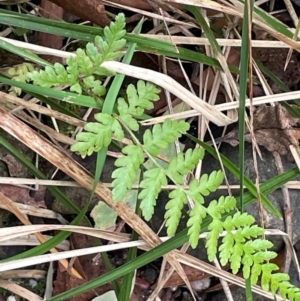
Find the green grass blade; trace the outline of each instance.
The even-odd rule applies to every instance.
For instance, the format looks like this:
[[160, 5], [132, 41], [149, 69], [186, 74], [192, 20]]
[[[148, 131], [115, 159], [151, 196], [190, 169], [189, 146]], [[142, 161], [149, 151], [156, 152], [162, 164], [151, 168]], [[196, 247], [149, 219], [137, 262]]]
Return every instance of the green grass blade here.
[[21, 82], [10, 79], [6, 77], [0, 76], [0, 82], [11, 86], [15, 86], [20, 88], [25, 91], [28, 91], [28, 93], [33, 93], [55, 98], [64, 101], [78, 105], [86, 107], [96, 108], [101, 109], [101, 104], [99, 103], [93, 98], [89, 96], [81, 95], [69, 92], [62, 91], [56, 90], [52, 88], [47, 88]]
[[[93, 27], [75, 24], [71, 24], [64, 22], [47, 19], [45, 18], [27, 15], [0, 9], [0, 24], [12, 26], [59, 35], [84, 41], [93, 42], [96, 35], [102, 35], [104, 29], [97, 27]], [[145, 51], [157, 54], [164, 55], [190, 61], [199, 62], [212, 66], [220, 68], [219, 62], [217, 60], [200, 53], [179, 47], [175, 48], [171, 43], [150, 38], [142, 37], [136, 34], [126, 34], [125, 37], [128, 42], [137, 43], [137, 49], [141, 51]], [[237, 72], [237, 67], [232, 67], [233, 71]]]
[[245, 157], [244, 153], [245, 149], [245, 105], [247, 90], [248, 77], [249, 55], [250, 41], [251, 37], [249, 34], [249, 26], [252, 22], [252, 13], [254, 4], [254, 0], [250, 0], [250, 8], [248, 5], [244, 5], [244, 14], [242, 32], [242, 39], [241, 54], [240, 85], [239, 110], [239, 166], [240, 174], [239, 178], [240, 192], [240, 202], [237, 207], [243, 212], [243, 201], [242, 203], [244, 188], [244, 167]]
[[20, 47], [18, 47], [8, 42], [1, 39], [0, 40], [0, 48], [4, 49], [10, 52], [18, 55], [22, 57], [26, 60], [28, 60], [42, 66], [52, 66], [52, 64], [41, 58], [29, 50], [24, 49]]
[[[185, 229], [167, 241], [140, 256], [132, 262], [127, 263], [120, 267], [106, 274], [83, 285], [70, 290], [48, 299], [47, 301], [62, 301], [71, 297], [96, 288], [127, 274], [139, 268], [173, 250], [181, 246], [189, 240], [187, 235], [188, 229]], [[299, 168], [294, 168], [267, 181], [260, 186], [261, 193], [267, 194], [277, 189], [300, 174]], [[244, 194], [243, 202], [245, 207], [252, 204], [257, 201], [250, 192]], [[206, 231], [210, 221], [206, 217], [202, 225], [202, 232]], [[233, 213], [231, 212], [224, 215], [225, 218]]]
[[[49, 98], [39, 94], [32, 92], [28, 93], [30, 92], [25, 90], [23, 91], [25, 92], [45, 103], [51, 106], [52, 109], [60, 112], [69, 116], [71, 116], [80, 120], [82, 120], [82, 118], [80, 116], [68, 109]], [[0, 77], [2, 78], [3, 77], [7, 79], [9, 79], [8, 77], [0, 73]]]

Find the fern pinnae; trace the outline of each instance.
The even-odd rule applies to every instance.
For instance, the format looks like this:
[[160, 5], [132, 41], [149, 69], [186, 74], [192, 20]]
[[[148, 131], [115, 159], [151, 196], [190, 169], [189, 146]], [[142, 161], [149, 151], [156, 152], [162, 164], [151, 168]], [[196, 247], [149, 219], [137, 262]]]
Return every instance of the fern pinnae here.
[[[71, 146], [71, 150], [75, 152], [75, 151], [80, 153], [83, 158], [87, 155], [91, 155], [94, 152], [99, 151], [102, 147], [106, 147], [111, 143], [113, 130], [120, 130], [115, 124], [115, 119], [111, 116], [107, 114], [101, 113], [97, 113], [99, 114], [95, 114], [95, 119], [99, 122], [91, 122], [86, 124], [84, 128], [87, 131], [77, 134], [76, 138], [78, 142]], [[85, 151], [84, 147], [88, 148], [88, 152]], [[119, 132], [117, 132], [119, 136]], [[115, 127], [112, 126], [115, 125]]]
[[153, 126], [152, 133], [148, 128], [145, 132], [143, 138], [144, 145], [146, 149], [150, 154], [155, 156], [160, 153], [160, 149], [167, 148], [170, 143], [173, 143], [184, 134], [189, 130], [189, 124], [183, 121], [181, 121], [166, 119], [162, 125], [156, 124]]
[[204, 153], [204, 149], [202, 148], [197, 148], [193, 150], [192, 149], [188, 149], [185, 153], [180, 152], [177, 156], [173, 157], [168, 165], [167, 171], [169, 175], [170, 174], [177, 184], [183, 184], [184, 180], [183, 176], [188, 175], [189, 172], [195, 168], [199, 161], [203, 159]]
[[206, 209], [203, 205], [198, 202], [195, 202], [194, 206], [191, 210], [190, 215], [189, 213], [190, 217], [187, 223], [187, 227], [189, 228], [188, 233], [189, 239], [189, 243], [190, 243], [192, 248], [194, 248], [198, 245], [199, 237], [201, 230], [201, 226], [203, 219], [207, 216]]
[[115, 170], [112, 174], [112, 178], [116, 179], [112, 183], [113, 187], [114, 187], [112, 191], [114, 200], [118, 201], [122, 199], [126, 194], [128, 190], [132, 188], [133, 183], [137, 176], [137, 171], [139, 170], [140, 166], [144, 161], [144, 156], [143, 151], [141, 147], [137, 145], [128, 145], [121, 150], [125, 156], [121, 157], [116, 160], [115, 165], [120, 168]]
[[144, 179], [140, 182], [140, 187], [143, 188], [139, 194], [138, 197], [141, 201], [140, 207], [143, 215], [146, 220], [150, 220], [152, 217], [158, 196], [163, 186], [167, 185], [167, 178], [163, 169], [159, 167], [148, 170], [144, 173]]
[[186, 192], [180, 187], [178, 187], [178, 188], [170, 192], [169, 195], [170, 200], [167, 203], [165, 207], [166, 211], [164, 216], [167, 221], [166, 222], [167, 234], [170, 236], [174, 235], [178, 227], [178, 226], [182, 213], [183, 206], [187, 203], [188, 199], [187, 198]]

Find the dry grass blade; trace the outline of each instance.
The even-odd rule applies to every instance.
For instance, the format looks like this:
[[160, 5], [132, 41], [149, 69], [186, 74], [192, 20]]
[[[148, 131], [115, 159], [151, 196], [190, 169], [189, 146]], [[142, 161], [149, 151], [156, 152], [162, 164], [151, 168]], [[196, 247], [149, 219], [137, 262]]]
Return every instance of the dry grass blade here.
[[22, 278], [27, 278], [42, 279], [46, 277], [46, 271], [40, 270], [34, 270], [36, 269], [28, 270], [24, 269], [22, 270], [15, 270], [2, 272], [0, 276], [1, 279], [5, 279]]
[[[27, 215], [23, 214], [15, 205], [14, 202], [13, 202], [2, 193], [0, 191], [0, 200], [4, 203], [8, 210], [12, 213], [25, 225], [31, 225], [31, 223], [28, 218]], [[46, 241], [47, 239], [40, 233], [35, 233], [36, 236], [38, 240], [42, 243]], [[72, 267], [71, 271], [74, 276], [78, 278], [82, 278], [80, 274], [73, 268]], [[61, 263], [67, 270], [68, 267], [68, 263], [66, 260], [62, 260]], [[58, 252], [57, 249], [53, 248], [50, 251], [54, 253]]]
[[[2, 241], [0, 241], [0, 246], [18, 246], [16, 245], [25, 246], [35, 246], [40, 245], [40, 241], [37, 239], [35, 235], [25, 235], [17, 238], [13, 238], [8, 240]], [[61, 250], [65, 250], [65, 251], [70, 249], [70, 245], [69, 241], [66, 240], [58, 244], [56, 247], [57, 248]], [[52, 239], [53, 237], [54, 236], [44, 235], [44, 237], [48, 240]], [[39, 231], [34, 231], [37, 232]], [[1, 279], [1, 274], [0, 277]]]
[[[143, 34], [140, 36], [143, 36], [160, 40], [171, 42], [176, 45], [178, 44], [183, 45], [210, 45], [210, 43], [208, 39], [207, 38], [199, 37], [172, 36], [171, 40], [168, 35], [159, 34], [161, 35], [147, 34]], [[286, 43], [279, 41], [268, 41], [268, 43], [267, 44], [265, 40], [254, 40], [250, 43], [252, 43], [252, 47], [267, 48], [289, 48], [289, 47]], [[216, 40], [220, 47], [221, 46], [226, 46], [241, 47], [242, 41], [241, 43], [241, 39], [227, 39], [217, 38]], [[296, 42], [299, 44], [300, 46], [300, 42]]]
[[[3, 108], [0, 108], [0, 127], [50, 162], [71, 177], [85, 188], [91, 191], [93, 190], [93, 182], [94, 180], [91, 174], [86, 171], [81, 165], [54, 146], [48, 141], [12, 115]], [[106, 186], [99, 182], [95, 190], [95, 194], [102, 199], [128, 224], [150, 245], [154, 247], [160, 244], [161, 242], [159, 238], [142, 219], [137, 216], [125, 203], [121, 202], [117, 203], [113, 201], [111, 191]], [[165, 255], [169, 263], [173, 266], [184, 281], [188, 284], [188, 280], [179, 262], [175, 258], [172, 251]]]
[[54, 110], [50, 109], [44, 107], [28, 101], [26, 101], [20, 98], [0, 91], [0, 103], [6, 104], [7, 102], [15, 104], [23, 107], [29, 110], [33, 110], [34, 111], [57, 119], [72, 125], [80, 127], [84, 127], [86, 123], [86, 122], [64, 114]]
[[87, 227], [66, 225], [42, 225], [32, 225], [20, 226], [12, 227], [0, 228], [0, 242], [1, 242], [28, 235], [38, 232], [51, 231], [67, 231], [74, 232], [95, 237], [111, 241], [118, 241], [126, 242], [131, 236], [123, 233], [121, 237], [118, 233], [91, 228]]
[[[287, 53], [287, 58], [285, 63], [284, 70], [285, 71], [291, 58], [293, 52], [293, 48], [290, 48], [288, 54]], [[298, 32], [299, 34], [300, 25], [300, 21], [299, 19], [296, 25], [296, 29], [294, 34], [293, 37], [294, 40], [297, 40]]]
[[18, 285], [10, 281], [0, 279], [0, 287], [1, 287], [12, 292], [21, 297], [27, 300], [34, 301], [42, 301], [43, 299], [39, 296], [33, 293], [25, 288]]
[[[34, 206], [24, 204], [13, 202], [15, 207], [22, 213], [25, 215], [37, 216], [40, 217], [52, 219], [56, 219], [62, 223], [63, 224], [67, 224], [67, 221], [59, 214], [51, 210], [42, 208], [38, 208]], [[2, 209], [9, 210], [9, 209], [5, 203], [0, 203], [0, 208]], [[0, 183], [3, 183], [2, 179], [1, 178]]]
[[[263, 104], [273, 103], [286, 101], [293, 100], [300, 98], [300, 91], [295, 91], [293, 92], [281, 93], [273, 95], [269, 95], [260, 97], [253, 98], [253, 105], [257, 106]], [[143, 125], [149, 125], [162, 122], [167, 118], [175, 120], [176, 119], [184, 119], [195, 116], [198, 116], [200, 113], [195, 110], [191, 110], [183, 112], [171, 114], [167, 116], [162, 116], [139, 122]], [[229, 102], [220, 104], [214, 106], [214, 108], [220, 111], [225, 111], [240, 107], [238, 102]], [[245, 106], [248, 107], [250, 106], [250, 100], [246, 98]]]
[[201, 99], [196, 96], [182, 86], [176, 81], [169, 76], [150, 70], [138, 67], [130, 66], [117, 62], [109, 61], [102, 64], [107, 69], [127, 75], [133, 77], [142, 79], [148, 81], [152, 82], [157, 85], [162, 87], [170, 92], [175, 95], [209, 120], [217, 125], [222, 126], [230, 124], [237, 120], [230, 118], [216, 110], [215, 107], [208, 104]]

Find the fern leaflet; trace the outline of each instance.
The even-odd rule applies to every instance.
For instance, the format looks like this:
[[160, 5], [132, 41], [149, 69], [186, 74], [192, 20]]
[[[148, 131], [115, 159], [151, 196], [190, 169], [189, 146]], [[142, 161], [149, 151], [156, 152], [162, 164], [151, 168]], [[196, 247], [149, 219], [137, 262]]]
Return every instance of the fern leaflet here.
[[192, 149], [188, 149], [185, 154], [181, 153], [171, 159], [167, 169], [168, 174], [170, 174], [172, 179], [178, 184], [183, 184], [184, 178], [183, 180], [183, 176], [188, 174], [189, 172], [195, 168], [199, 161], [203, 159], [204, 155], [204, 149], [202, 148], [197, 148], [193, 150]]
[[163, 186], [167, 185], [167, 178], [164, 171], [160, 168], [152, 168], [154, 169], [147, 170], [144, 174], [144, 179], [140, 182], [140, 187], [144, 189], [139, 193], [138, 198], [142, 200], [140, 206], [143, 215], [146, 220], [150, 220], [154, 212], [154, 207], [156, 203], [156, 200], [162, 187]]
[[140, 79], [137, 84], [137, 90], [131, 83], [127, 88], [126, 92], [128, 100], [128, 104], [123, 98], [118, 98], [118, 111], [121, 119], [131, 130], [136, 131], [139, 129], [139, 125], [135, 118], [139, 117], [143, 114], [145, 109], [153, 109], [153, 101], [157, 101], [159, 98], [158, 93], [161, 91], [156, 86], [148, 82], [146, 83]]
[[195, 204], [190, 213], [190, 217], [187, 223], [187, 227], [189, 228], [188, 232], [189, 240], [190, 243], [192, 248], [195, 248], [198, 244], [199, 237], [201, 229], [201, 225], [203, 220], [206, 216], [207, 214], [206, 209], [203, 205], [198, 202], [195, 202]]
[[53, 67], [47, 67], [43, 70], [30, 72], [29, 75], [34, 84], [45, 87], [51, 87], [59, 85], [69, 85], [71, 91], [81, 94], [83, 89], [90, 90], [96, 95], [99, 96], [105, 95], [106, 91], [100, 80], [96, 79], [93, 74], [100, 76], [110, 76], [114, 74], [100, 65], [105, 61], [117, 59], [122, 55], [121, 49], [125, 46], [126, 40], [123, 38], [125, 34], [125, 18], [124, 14], [118, 14], [116, 18], [115, 22], [111, 22], [110, 26], [104, 28], [104, 38], [97, 36], [96, 35], [94, 43], [88, 43], [85, 50], [80, 48], [77, 49], [76, 53], [76, 57], [70, 57], [66, 60], [67, 65], [66, 69], [61, 63], [55, 63]]
[[128, 190], [132, 188], [133, 183], [136, 178], [138, 169], [139, 170], [140, 166], [144, 161], [144, 156], [143, 151], [141, 147], [136, 145], [129, 145], [124, 147], [122, 151], [125, 156], [117, 159], [115, 165], [120, 168], [115, 170], [112, 174], [112, 178], [116, 179], [112, 183], [114, 188], [112, 192], [114, 200], [118, 201], [122, 199], [126, 194]]
[[95, 114], [95, 119], [99, 122], [93, 122], [87, 123], [84, 129], [88, 132], [82, 132], [77, 134], [76, 138], [78, 142], [71, 146], [71, 150], [75, 152], [79, 152], [83, 158], [87, 155], [89, 156], [94, 152], [99, 151], [103, 147], [107, 147], [111, 142], [113, 132], [117, 137], [122, 139], [124, 137], [124, 133], [120, 125], [117, 120], [116, 120], [111, 116], [107, 114], [101, 113], [97, 113], [99, 114]]
[[189, 124], [183, 121], [178, 121], [174, 120], [166, 119], [162, 125], [158, 124], [154, 125], [152, 132], [148, 129], [145, 132], [143, 136], [144, 145], [146, 149], [150, 154], [155, 156], [159, 154], [161, 148], [167, 148], [170, 143], [174, 143], [181, 135], [186, 133], [189, 128]]
[[166, 205], [165, 219], [167, 219], [166, 224], [167, 230], [167, 234], [170, 236], [174, 235], [177, 229], [182, 213], [183, 206], [187, 203], [187, 196], [185, 192], [182, 188], [178, 188], [169, 193], [169, 195], [170, 199]]

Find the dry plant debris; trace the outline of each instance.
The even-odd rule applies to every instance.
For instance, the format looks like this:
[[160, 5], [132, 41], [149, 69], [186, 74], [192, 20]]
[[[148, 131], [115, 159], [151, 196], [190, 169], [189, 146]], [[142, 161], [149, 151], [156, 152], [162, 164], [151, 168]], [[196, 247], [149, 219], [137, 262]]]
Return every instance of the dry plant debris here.
[[[287, 110], [286, 108], [281, 105], [277, 105], [275, 106], [261, 106], [256, 109], [254, 113], [253, 131], [254, 131], [255, 138], [258, 144], [266, 148], [271, 152], [277, 152], [281, 155], [286, 155], [290, 154], [289, 145], [298, 145], [300, 138], [300, 128], [296, 127], [300, 124], [300, 119], [292, 116]], [[235, 129], [222, 138], [215, 139], [216, 142], [226, 142], [234, 146], [239, 145], [238, 136], [238, 130]], [[252, 137], [250, 133], [246, 131], [245, 136], [245, 141], [252, 143]]]

